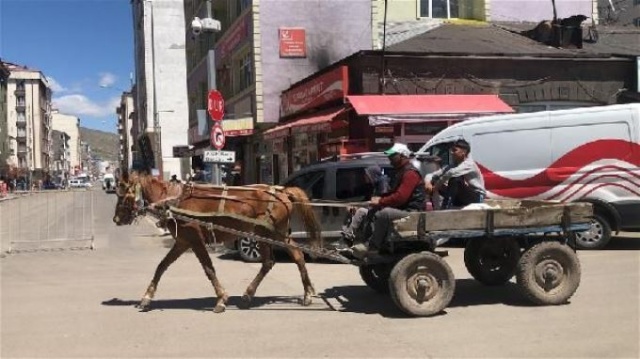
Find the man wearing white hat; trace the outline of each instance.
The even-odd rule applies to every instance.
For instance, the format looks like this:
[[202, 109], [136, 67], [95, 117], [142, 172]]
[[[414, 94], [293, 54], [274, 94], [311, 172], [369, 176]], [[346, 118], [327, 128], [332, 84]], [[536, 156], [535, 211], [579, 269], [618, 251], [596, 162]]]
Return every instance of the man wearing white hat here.
[[396, 171], [390, 185], [390, 191], [381, 197], [371, 198], [370, 205], [375, 212], [373, 222], [373, 233], [368, 244], [364, 243], [357, 244], [352, 247], [354, 256], [362, 258], [369, 252], [377, 252], [391, 233], [391, 221], [408, 216], [408, 212], [425, 210], [426, 191], [424, 182], [421, 175], [411, 162], [412, 151], [405, 144], [397, 143], [384, 152], [388, 157], [391, 164]]

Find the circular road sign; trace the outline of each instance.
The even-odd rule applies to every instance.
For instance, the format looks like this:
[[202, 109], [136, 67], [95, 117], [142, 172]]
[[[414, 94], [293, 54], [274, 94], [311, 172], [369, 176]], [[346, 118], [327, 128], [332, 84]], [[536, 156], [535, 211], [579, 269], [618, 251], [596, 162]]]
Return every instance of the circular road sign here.
[[222, 95], [219, 91], [215, 90], [210, 90], [208, 94], [208, 99], [207, 110], [210, 116], [213, 121], [221, 121], [224, 116], [224, 109], [225, 103]]
[[224, 147], [225, 143], [225, 135], [223, 130], [221, 126], [217, 123], [211, 128], [210, 139], [211, 145], [214, 147], [218, 150], [220, 150]]

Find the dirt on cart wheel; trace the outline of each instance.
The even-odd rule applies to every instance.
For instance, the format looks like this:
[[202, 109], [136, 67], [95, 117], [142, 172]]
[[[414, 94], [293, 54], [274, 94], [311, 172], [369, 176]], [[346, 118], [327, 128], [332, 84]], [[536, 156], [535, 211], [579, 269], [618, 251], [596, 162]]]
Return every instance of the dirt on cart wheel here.
[[470, 274], [478, 281], [486, 285], [491, 286], [502, 285], [509, 281], [515, 274], [517, 265], [520, 258], [520, 247], [516, 239], [512, 237], [499, 237], [497, 238], [475, 238], [468, 241], [464, 251], [464, 264]]
[[535, 304], [544, 305], [556, 305], [566, 303], [575, 292], [580, 284], [581, 274], [581, 267], [576, 253], [568, 246], [558, 242], [543, 242], [533, 246], [524, 253], [520, 259], [516, 273], [517, 283], [522, 293]]
[[389, 279], [390, 273], [393, 267], [393, 263], [384, 263], [382, 264], [361, 265], [359, 268], [360, 275], [363, 280], [368, 287], [379, 293], [384, 294], [389, 293]]
[[404, 312], [413, 316], [431, 316], [442, 312], [448, 305], [453, 297], [455, 289], [455, 278], [449, 265], [437, 254], [429, 252], [409, 254], [401, 260], [394, 266], [389, 279], [389, 290], [393, 301]]

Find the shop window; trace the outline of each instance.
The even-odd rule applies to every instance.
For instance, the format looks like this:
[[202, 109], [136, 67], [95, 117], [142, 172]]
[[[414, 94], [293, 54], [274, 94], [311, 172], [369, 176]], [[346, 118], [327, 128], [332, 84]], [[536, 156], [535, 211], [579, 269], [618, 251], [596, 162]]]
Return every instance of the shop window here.
[[372, 191], [371, 185], [365, 181], [365, 175], [364, 168], [347, 168], [343, 169], [338, 169], [336, 173], [336, 198], [342, 200], [363, 201], [369, 198]]

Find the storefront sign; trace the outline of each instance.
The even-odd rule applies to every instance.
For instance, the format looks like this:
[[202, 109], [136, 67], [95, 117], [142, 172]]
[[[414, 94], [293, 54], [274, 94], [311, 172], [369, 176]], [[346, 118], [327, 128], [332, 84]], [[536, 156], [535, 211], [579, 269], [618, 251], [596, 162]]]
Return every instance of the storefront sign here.
[[225, 131], [226, 138], [227, 137], [233, 137], [244, 136], [248, 136], [253, 134], [253, 129], [242, 129], [238, 130], [231, 130]]
[[306, 57], [306, 34], [304, 28], [279, 28], [279, 42], [280, 58], [302, 58]]
[[216, 47], [216, 61], [220, 63], [241, 43], [246, 39], [251, 32], [251, 27], [252, 13], [248, 12], [243, 15], [243, 17], [236, 21], [233, 25], [227, 32], [225, 37], [220, 41]]
[[330, 132], [331, 130], [331, 122], [321, 122], [323, 123], [318, 123], [307, 125], [297, 126], [293, 126], [291, 129], [292, 134], [308, 133], [319, 132]]
[[342, 98], [348, 93], [348, 72], [346, 66], [341, 66], [304, 83], [303, 83], [284, 92], [281, 97], [281, 104], [283, 116], [287, 116], [301, 111], [319, 106], [330, 101]]
[[374, 129], [375, 133], [393, 134], [394, 132], [394, 127], [392, 126], [375, 126]]

